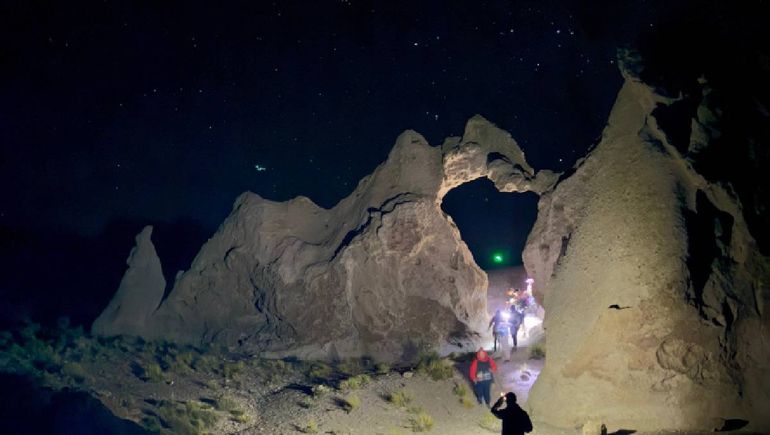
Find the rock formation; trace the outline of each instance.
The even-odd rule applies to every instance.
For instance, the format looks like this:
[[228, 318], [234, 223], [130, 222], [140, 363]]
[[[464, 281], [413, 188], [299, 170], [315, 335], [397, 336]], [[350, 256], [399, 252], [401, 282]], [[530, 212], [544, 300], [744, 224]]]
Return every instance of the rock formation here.
[[[524, 252], [525, 267], [536, 280], [536, 295], [546, 307], [547, 362], [529, 397], [532, 419], [568, 429], [603, 422], [611, 429], [708, 431], [744, 425], [750, 430], [770, 433], [770, 369], [769, 262], [760, 249], [766, 230], [750, 223], [763, 222], [764, 199], [752, 194], [750, 182], [736, 186], [717, 176], [720, 162], [712, 159], [729, 149], [722, 140], [720, 153], [711, 153], [719, 136], [718, 115], [705, 80], [693, 111], [682, 111], [681, 98], [666, 97], [640, 80], [629, 57], [621, 63], [625, 79], [599, 144], [565, 177], [541, 170], [536, 176], [511, 136], [477, 116], [468, 122], [463, 138], [448, 138], [441, 147], [431, 147], [419, 134], [407, 130], [398, 139], [386, 162], [359, 183], [354, 192], [331, 209], [322, 209], [303, 196], [280, 204], [246, 192], [238, 198], [231, 214], [201, 250], [189, 270], [179, 276], [168, 298], [155, 310], [164, 285], [147, 230], [140, 235], [119, 293], [94, 325], [96, 334], [132, 334], [198, 344], [215, 342], [266, 355], [330, 358], [370, 356], [383, 361], [410, 360], [423, 348], [472, 340], [486, 327], [486, 276], [475, 264], [453, 221], [439, 209], [443, 196], [458, 185], [486, 175], [502, 191], [532, 191], [541, 194], [538, 216]], [[742, 207], [747, 197], [753, 205], [749, 215]]]
[[[537, 220], [524, 251], [525, 266], [538, 285], [538, 295], [546, 309], [547, 363], [530, 395], [529, 403], [534, 419], [570, 429], [589, 421], [601, 421], [611, 428], [646, 430], [714, 430], [734, 424], [761, 432], [770, 431], [770, 315], [765, 311], [770, 297], [768, 259], [762, 256], [744, 218], [740, 199], [729, 184], [708, 179], [695, 170], [717, 133], [708, 98], [702, 98], [700, 107], [682, 119], [686, 142], [678, 147], [671, 142], [674, 132], [661, 116], [679, 100], [664, 97], [639, 80], [628, 63], [623, 68], [625, 78], [599, 145], [577, 164], [574, 174], [560, 181], [553, 190], [541, 196]], [[704, 96], [710, 93], [707, 84], [701, 80]]]
[[545, 191], [557, 178], [547, 170], [536, 175], [512, 137], [478, 116], [468, 122], [463, 138], [450, 138], [440, 147], [431, 147], [421, 135], [409, 130], [400, 135], [386, 162], [359, 183], [354, 192], [331, 209], [323, 209], [304, 196], [282, 203], [270, 201], [247, 191], [236, 200], [232, 213], [200, 251], [189, 270], [179, 276], [170, 294], [157, 310], [147, 304], [146, 311], [129, 315], [148, 320], [144, 330], [106, 323], [102, 318], [124, 317], [118, 302], [125, 299], [121, 290], [108, 309], [98, 323], [97, 333], [123, 333], [199, 344], [217, 342], [246, 351], [314, 358], [369, 356], [385, 361], [408, 360], [425, 348], [472, 339], [486, 329], [486, 275], [476, 266], [453, 221], [439, 208], [444, 195], [458, 185], [486, 175], [504, 191]]
[[128, 268], [113, 299], [92, 325], [92, 333], [99, 335], [111, 335], [124, 334], [142, 336], [147, 330], [147, 324], [151, 315], [159, 306], [164, 294], [166, 284], [162, 271], [160, 260], [151, 240], [152, 226], [146, 226], [136, 237], [136, 245], [131, 251], [127, 260]]

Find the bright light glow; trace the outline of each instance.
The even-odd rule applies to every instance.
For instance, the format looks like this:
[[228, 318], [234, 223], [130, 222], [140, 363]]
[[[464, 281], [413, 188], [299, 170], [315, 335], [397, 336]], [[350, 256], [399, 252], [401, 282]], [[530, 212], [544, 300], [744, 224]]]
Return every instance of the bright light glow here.
[[495, 253], [492, 258], [495, 263], [502, 263], [504, 259], [503, 255], [499, 253]]
[[524, 318], [523, 322], [523, 326], [527, 333], [532, 329], [537, 326], [541, 324], [542, 324], [542, 320], [536, 316], [530, 315], [526, 315]]
[[501, 311], [501, 316], [504, 320], [508, 320], [509, 319], [511, 314], [510, 312], [506, 310], [507, 311]]
[[534, 279], [532, 278], [528, 278], [524, 281], [528, 284], [532, 284], [534, 283]]

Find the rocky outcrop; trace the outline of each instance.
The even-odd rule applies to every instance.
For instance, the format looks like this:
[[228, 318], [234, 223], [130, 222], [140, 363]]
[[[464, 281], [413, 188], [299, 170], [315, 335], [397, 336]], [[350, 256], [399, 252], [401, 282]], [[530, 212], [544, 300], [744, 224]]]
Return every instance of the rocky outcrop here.
[[[525, 267], [535, 280], [546, 311], [547, 363], [530, 395], [529, 403], [534, 419], [570, 429], [591, 421], [605, 422], [608, 427], [644, 430], [712, 430], [735, 425], [761, 432], [770, 431], [770, 342], [770, 318], [765, 310], [770, 297], [768, 259], [762, 256], [743, 216], [741, 202], [730, 184], [707, 179], [695, 169], [717, 131], [707, 97], [701, 100], [701, 107], [684, 117], [660, 117], [680, 100], [662, 97], [638, 79], [629, 66], [624, 68], [625, 81], [598, 146], [576, 166], [575, 172], [541, 197], [537, 221], [524, 251]], [[669, 122], [678, 119], [686, 124], [673, 131]], [[707, 84], [701, 80], [704, 94], [709, 94]], [[686, 132], [682, 146], [680, 132]]]
[[[463, 137], [449, 139], [442, 147], [431, 147], [421, 135], [409, 130], [400, 135], [387, 160], [360, 182], [353, 193], [331, 209], [323, 209], [304, 196], [282, 203], [270, 201], [250, 192], [240, 195], [231, 214], [200, 251], [189, 270], [179, 276], [169, 296], [154, 313], [154, 307], [141, 314], [149, 319], [142, 335], [146, 338], [161, 338], [190, 343], [221, 343], [247, 351], [315, 358], [370, 356], [383, 361], [409, 360], [424, 348], [473, 340], [486, 326], [486, 275], [476, 266], [453, 221], [439, 208], [444, 195], [457, 185], [485, 176], [506, 191], [543, 191], [555, 182], [556, 176], [548, 171], [536, 174], [511, 136], [478, 116], [469, 121]], [[118, 325], [111, 326], [110, 333], [127, 333]]]
[[147, 332], [147, 325], [152, 314], [159, 306], [164, 294], [166, 284], [162, 271], [161, 263], [151, 239], [152, 226], [146, 226], [136, 237], [136, 245], [131, 251], [127, 260], [128, 268], [122, 279], [115, 295], [107, 307], [95, 321], [92, 326], [92, 333], [98, 335], [115, 335], [120, 334], [142, 336]]

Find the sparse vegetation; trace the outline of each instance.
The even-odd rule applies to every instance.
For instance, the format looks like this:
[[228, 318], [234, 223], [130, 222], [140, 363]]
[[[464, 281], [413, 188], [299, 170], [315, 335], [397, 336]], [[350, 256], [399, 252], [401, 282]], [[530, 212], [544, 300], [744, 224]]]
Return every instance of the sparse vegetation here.
[[220, 360], [217, 356], [209, 354], [201, 354], [196, 357], [193, 362], [192, 367], [195, 370], [202, 373], [207, 373], [218, 374], [221, 368], [221, 364]]
[[353, 376], [340, 382], [339, 389], [344, 391], [349, 390], [356, 390], [361, 388], [367, 385], [371, 382], [371, 377], [365, 374]]
[[461, 398], [465, 397], [467, 394], [468, 390], [465, 385], [459, 383], [455, 383], [452, 390], [453, 394]]
[[250, 422], [251, 420], [250, 418], [244, 411], [240, 410], [233, 410], [230, 412], [231, 416], [231, 420], [236, 422], [238, 423], [245, 424]]
[[538, 360], [540, 359], [544, 359], [546, 355], [545, 351], [545, 347], [541, 344], [538, 343], [531, 346], [530, 349], [529, 355], [530, 359], [534, 359]]
[[214, 400], [214, 406], [217, 410], [226, 412], [230, 412], [238, 409], [238, 404], [236, 400], [231, 397], [226, 395], [223, 395], [218, 397], [218, 398]]
[[462, 397], [460, 400], [461, 405], [465, 408], [467, 409], [471, 409], [475, 407], [476, 406], [476, 402], [475, 402], [470, 398], [466, 396], [467, 397]]
[[308, 374], [309, 378], [316, 382], [322, 382], [327, 380], [332, 377], [333, 370], [331, 366], [322, 362], [314, 362], [311, 366]]
[[311, 387], [311, 390], [313, 397], [321, 397], [331, 392], [331, 389], [327, 386], [322, 384], [318, 384]]
[[225, 362], [222, 367], [222, 372], [223, 376], [227, 379], [234, 379], [238, 376], [245, 370], [246, 366], [243, 361], [238, 361], [236, 362]]
[[411, 428], [413, 432], [425, 432], [429, 431], [433, 428], [434, 424], [434, 420], [430, 415], [423, 411], [409, 418]]
[[435, 352], [428, 352], [430, 353], [423, 354], [420, 359], [416, 368], [418, 373], [429, 376], [432, 379], [437, 381], [451, 378], [454, 374], [454, 369], [449, 361], [443, 359]]
[[357, 395], [353, 394], [348, 394], [342, 401], [343, 409], [349, 413], [356, 409], [360, 407], [361, 403], [361, 399]]
[[63, 366], [61, 371], [64, 375], [69, 377], [77, 383], [82, 383], [86, 379], [87, 375], [86, 371], [81, 364], [74, 362], [65, 362]]
[[162, 370], [160, 366], [157, 362], [147, 362], [143, 363], [138, 363], [140, 371], [139, 376], [143, 381], [148, 382], [160, 382], [164, 380], [164, 375]]
[[486, 413], [484, 415], [479, 423], [479, 426], [490, 431], [499, 433], [501, 429], [501, 421], [491, 413]]
[[157, 410], [157, 415], [160, 419], [165, 429], [174, 434], [200, 434], [205, 430], [214, 427], [218, 420], [217, 416], [208, 405], [199, 402], [189, 401], [191, 402], [178, 403], [162, 402]]
[[313, 420], [309, 420], [304, 426], [300, 428], [301, 432], [306, 433], [318, 433], [319, 431], [319, 427], [317, 423]]
[[385, 363], [377, 363], [375, 366], [375, 372], [380, 375], [388, 374], [391, 370], [391, 366], [389, 364]]
[[398, 407], [406, 407], [412, 400], [411, 396], [405, 389], [401, 389], [396, 391], [392, 392], [387, 396], [388, 402]]

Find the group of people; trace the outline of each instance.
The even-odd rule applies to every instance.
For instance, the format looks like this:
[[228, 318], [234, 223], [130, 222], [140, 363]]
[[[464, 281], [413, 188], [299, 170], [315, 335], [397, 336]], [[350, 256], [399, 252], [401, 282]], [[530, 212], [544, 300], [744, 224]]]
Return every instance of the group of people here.
[[[532, 424], [528, 415], [516, 402], [516, 396], [512, 391], [500, 396], [491, 408], [491, 412], [498, 418], [502, 420], [502, 435], [522, 435], [526, 432], [532, 431]], [[494, 381], [494, 373], [498, 370], [494, 361], [483, 348], [479, 348], [471, 364], [469, 375], [474, 387], [474, 393], [479, 404], [483, 403], [490, 407], [491, 399], [491, 387]], [[504, 403], [506, 408], [500, 409]]]

